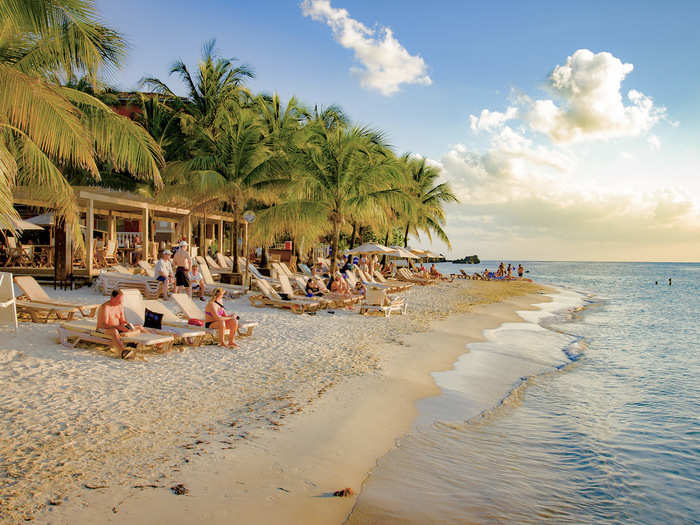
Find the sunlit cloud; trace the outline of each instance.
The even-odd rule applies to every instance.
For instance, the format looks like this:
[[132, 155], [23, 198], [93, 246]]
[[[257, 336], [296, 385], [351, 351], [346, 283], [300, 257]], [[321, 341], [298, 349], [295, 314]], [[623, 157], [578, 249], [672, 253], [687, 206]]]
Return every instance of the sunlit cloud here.
[[392, 30], [387, 27], [371, 29], [351, 17], [346, 9], [332, 7], [329, 0], [304, 0], [301, 4], [302, 13], [316, 21], [326, 23], [332, 30], [336, 41], [345, 48], [353, 50], [355, 58], [360, 65], [352, 68], [353, 73], [357, 74], [363, 87], [378, 91], [385, 96], [389, 96], [399, 91], [402, 84], [432, 85], [432, 81], [427, 72], [427, 65], [421, 56], [410, 54], [394, 36]]
[[541, 99], [533, 101], [526, 118], [533, 130], [542, 133], [555, 142], [567, 142], [637, 136], [646, 132], [665, 116], [666, 108], [655, 105], [650, 97], [635, 89], [630, 89], [624, 98], [621, 89], [621, 85], [626, 76], [633, 71], [633, 65], [622, 61], [608, 52], [594, 53], [586, 49], [581, 49], [568, 57], [564, 65], [556, 66], [550, 76], [548, 87], [557, 96], [559, 103], [551, 99]]

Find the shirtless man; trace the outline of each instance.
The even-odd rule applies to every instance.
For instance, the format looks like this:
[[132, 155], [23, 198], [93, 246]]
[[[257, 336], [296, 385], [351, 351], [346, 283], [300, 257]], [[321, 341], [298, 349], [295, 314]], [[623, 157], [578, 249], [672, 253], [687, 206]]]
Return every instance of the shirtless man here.
[[188, 243], [184, 240], [179, 243], [179, 247], [173, 257], [173, 263], [176, 268], [175, 273], [176, 287], [175, 289], [176, 293], [180, 293], [184, 290], [190, 291], [190, 283], [188, 277], [188, 272], [192, 266], [192, 260], [188, 252]]
[[97, 313], [97, 329], [107, 335], [111, 336], [113, 344], [120, 352], [122, 359], [128, 359], [134, 355], [134, 351], [125, 347], [121, 340], [120, 333], [149, 333], [150, 331], [138, 325], [134, 326], [127, 322], [124, 316], [122, 304], [123, 300], [123, 295], [121, 290], [113, 290], [111, 294], [111, 298], [100, 306]]

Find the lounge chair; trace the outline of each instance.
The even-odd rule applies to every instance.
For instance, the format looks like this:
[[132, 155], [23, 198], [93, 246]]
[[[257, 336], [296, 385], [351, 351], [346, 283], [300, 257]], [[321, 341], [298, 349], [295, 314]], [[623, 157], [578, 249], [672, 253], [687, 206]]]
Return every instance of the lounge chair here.
[[142, 259], [138, 261], [137, 265], [141, 268], [146, 276], [153, 278], [155, 278], [154, 269], [153, 265], [152, 265], [148, 262]]
[[204, 258], [209, 267], [214, 270], [227, 271], [232, 271], [225, 268], [226, 267], [221, 267], [211, 256], [207, 254]]
[[[297, 293], [293, 288], [286, 274], [281, 271], [278, 275], [282, 293], [287, 295], [287, 297], [291, 299], [312, 301], [320, 304], [324, 308], [328, 307], [334, 302], [323, 297], [316, 296], [312, 297], [307, 297], [305, 293]], [[272, 263], [276, 265], [281, 263]]]
[[[131, 289], [132, 290], [123, 290], [123, 308], [125, 317], [129, 323], [137, 325], [144, 325], [145, 319], [145, 312], [148, 307], [139, 291]], [[164, 324], [159, 330], [151, 328], [148, 328], [158, 334], [165, 335], [170, 335], [174, 337], [176, 342], [184, 343], [193, 346], [200, 346], [207, 334], [204, 328], [199, 328], [194, 326], [182, 327], [169, 326]]]
[[32, 303], [76, 309], [80, 313], [82, 317], [94, 317], [100, 305], [99, 303], [89, 304], [82, 304], [58, 300], [50, 298], [36, 280], [31, 276], [14, 276], [14, 283], [20, 288], [23, 294], [19, 299], [23, 301], [26, 300]]
[[109, 265], [110, 264], [118, 264], [119, 262], [117, 258], [117, 245], [116, 240], [112, 239], [113, 240], [108, 240], [103, 256], [105, 264]]
[[310, 277], [312, 276], [312, 272], [308, 265], [302, 263], [298, 263], [297, 265], [299, 269], [303, 272], [305, 276]]
[[233, 298], [237, 298], [245, 292], [243, 287], [235, 285], [225, 284], [215, 282], [213, 277], [207, 264], [205, 263], [200, 264], [200, 271], [205, 283], [205, 294], [211, 295], [216, 288], [221, 288], [229, 295]]
[[397, 269], [397, 276], [400, 280], [404, 281], [409, 282], [423, 286], [433, 284], [433, 281], [429, 280], [419, 277], [414, 276], [408, 269], [404, 268]]
[[[196, 319], [205, 322], [206, 318], [205, 312], [186, 294], [172, 294], [172, 298], [188, 319]], [[258, 322], [246, 321], [239, 319], [238, 329], [237, 332], [239, 336], [251, 336], [253, 332], [254, 327], [258, 326]], [[205, 329], [212, 335], [216, 334], [216, 329]], [[169, 316], [169, 323], [172, 322], [172, 317]], [[149, 306], [150, 302], [147, 301], [144, 303]], [[159, 313], [163, 313], [161, 310]]]
[[15, 335], [17, 334], [18, 326], [16, 304], [14, 293], [14, 288], [12, 282], [12, 274], [4, 272], [0, 274], [0, 324], [8, 325], [14, 328]]
[[111, 272], [101, 272], [97, 279], [97, 288], [102, 291], [105, 295], [109, 295], [114, 289], [136, 289], [140, 291], [146, 299], [151, 299], [159, 298], [160, 286], [161, 282], [153, 278], [141, 275], [126, 274]]
[[[362, 297], [354, 296], [349, 297], [341, 294], [334, 293], [329, 291], [322, 280], [319, 279], [319, 288], [323, 295], [322, 297], [330, 302], [329, 307], [340, 308], [349, 306], [358, 302]], [[297, 286], [300, 290], [305, 290], [307, 281], [308, 279], [304, 276], [297, 276], [295, 279]]]
[[[96, 322], [86, 320], [84, 321], [76, 321], [61, 323], [57, 328], [60, 341], [64, 346], [71, 347], [76, 347], [79, 342], [89, 342], [110, 347], [113, 347], [112, 338], [96, 328]], [[166, 352], [170, 350], [174, 342], [174, 338], [170, 335], [142, 333], [134, 334], [127, 333], [120, 334], [122, 342], [126, 345], [134, 344], [138, 352], [150, 347], [156, 347], [161, 351]], [[72, 338], [74, 343], [69, 343]]]
[[16, 310], [18, 317], [22, 315], [28, 316], [33, 323], [46, 323], [53, 318], [58, 321], [72, 321], [79, 310], [75, 307], [55, 306], [55, 305], [36, 303], [29, 301], [21, 300], [16, 302]]
[[386, 279], [379, 270], [374, 270], [375, 281], [381, 284], [384, 284], [392, 286], [396, 288], [401, 288], [396, 291], [407, 291], [415, 285], [413, 283], [409, 283], [405, 281], [401, 281], [392, 279]]
[[381, 283], [371, 278], [362, 270], [358, 267], [356, 270], [357, 275], [362, 281], [365, 286], [383, 289], [390, 293], [394, 293], [406, 291], [412, 285], [407, 285], [404, 283], [400, 285], [395, 284]]
[[272, 286], [279, 288], [279, 281], [274, 279], [270, 277], [264, 276], [252, 263], [248, 263], [248, 271], [255, 279], [267, 282]]
[[217, 252], [216, 255], [216, 261], [219, 267], [228, 271], [234, 271], [232, 261], [228, 262], [227, 262], [225, 257], [224, 256], [221, 252]]
[[383, 313], [385, 317], [389, 317], [394, 311], [405, 315], [407, 308], [407, 303], [405, 298], [396, 296], [392, 297], [386, 294], [386, 290], [372, 289], [368, 289], [365, 300], [360, 306], [360, 312], [363, 316], [370, 312], [378, 312]]
[[261, 307], [270, 306], [284, 309], [288, 309], [297, 314], [302, 314], [308, 312], [315, 312], [321, 308], [321, 303], [314, 301], [295, 299], [284, 300], [267, 281], [255, 278], [255, 282], [262, 293], [247, 296], [254, 307]]
[[221, 273], [228, 273], [228, 270], [223, 270], [216, 265], [215, 267], [211, 267], [203, 256], [197, 256], [195, 257], [201, 269], [205, 264], [209, 269], [211, 274], [219, 278]]
[[132, 274], [134, 273], [124, 266], [120, 264], [115, 264], [111, 265], [108, 271], [112, 271], [118, 273], [120, 273], [126, 275], [134, 275]]

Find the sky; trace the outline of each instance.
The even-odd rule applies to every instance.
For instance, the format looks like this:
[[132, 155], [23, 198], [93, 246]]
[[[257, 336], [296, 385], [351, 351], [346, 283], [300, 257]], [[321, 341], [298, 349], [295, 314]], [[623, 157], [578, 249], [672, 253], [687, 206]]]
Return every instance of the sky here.
[[700, 261], [700, 62], [696, 57], [700, 44], [700, 2], [522, 2], [307, 0], [249, 2], [154, 0], [98, 0], [97, 5], [106, 23], [123, 34], [129, 44], [127, 60], [106, 80], [123, 89], [135, 89], [143, 76], [157, 76], [180, 94], [185, 90], [167, 71], [176, 58], [195, 68], [204, 42], [215, 37], [219, 54], [252, 66], [257, 76], [248, 85], [256, 92], [278, 93], [285, 100], [294, 95], [308, 106], [340, 104], [355, 122], [384, 130], [397, 153], [409, 152], [426, 158], [454, 188], [461, 202], [447, 206], [447, 230], [453, 250], [423, 235], [410, 243], [455, 257], [477, 253], [482, 259], [533, 260]]

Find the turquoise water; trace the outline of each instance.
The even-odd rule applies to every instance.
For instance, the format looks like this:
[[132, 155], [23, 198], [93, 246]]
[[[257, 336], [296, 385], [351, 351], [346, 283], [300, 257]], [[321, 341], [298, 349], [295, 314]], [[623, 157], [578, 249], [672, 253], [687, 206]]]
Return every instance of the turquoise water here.
[[[698, 312], [700, 308], [700, 264], [570, 263], [526, 263], [531, 278], [563, 289], [540, 314], [524, 313], [527, 324], [511, 324], [487, 333], [488, 342], [473, 344], [451, 371], [434, 375], [444, 394], [419, 403], [421, 415], [413, 431], [399, 442], [399, 447], [381, 459], [365, 484], [349, 522], [360, 523], [700, 523], [700, 374]], [[478, 268], [495, 267], [494, 262], [484, 262]], [[447, 270], [462, 265], [442, 265]], [[483, 411], [485, 401], [492, 409]]]

